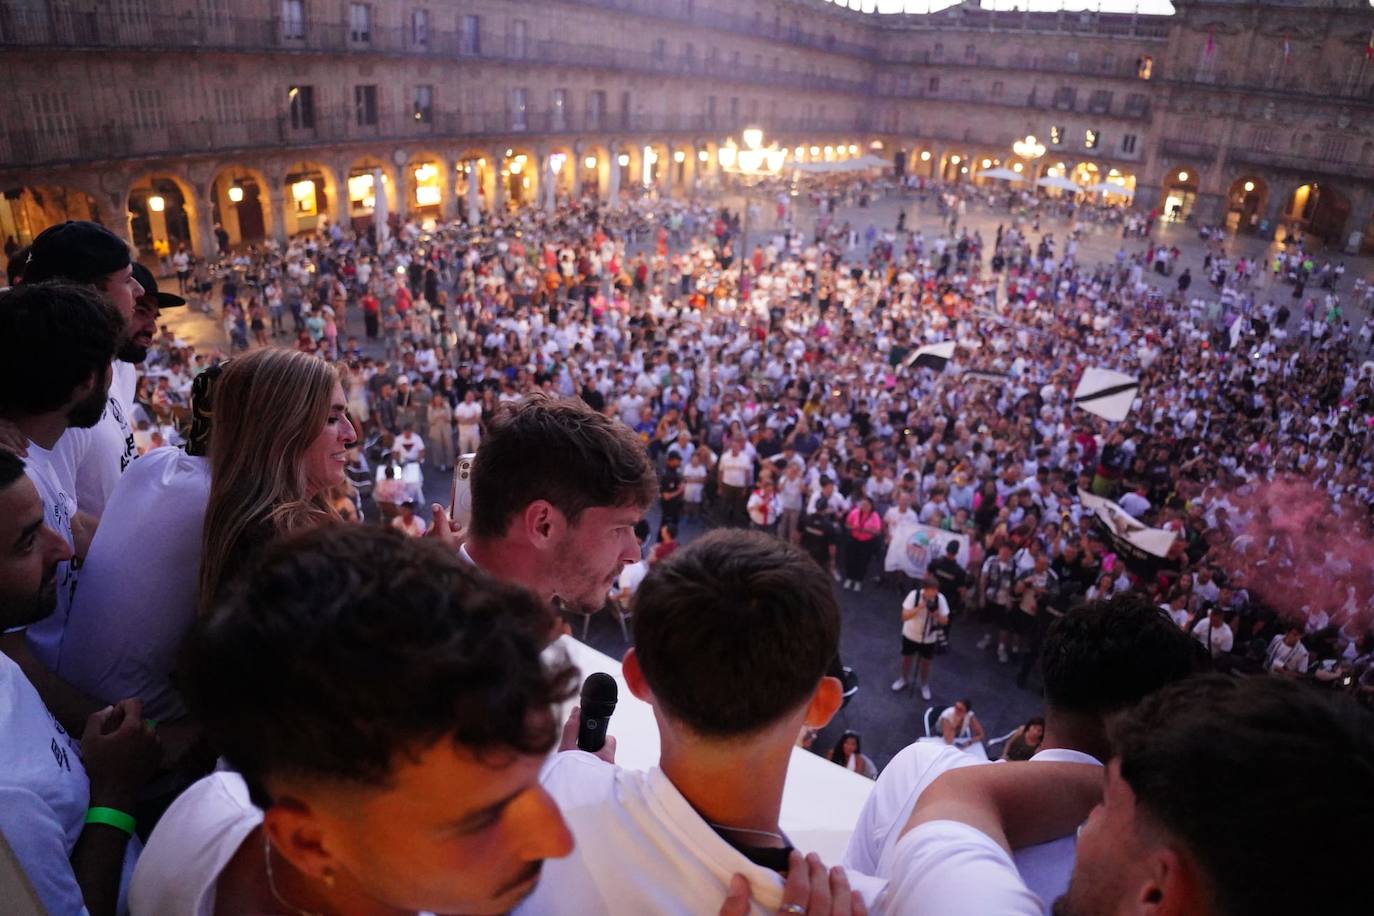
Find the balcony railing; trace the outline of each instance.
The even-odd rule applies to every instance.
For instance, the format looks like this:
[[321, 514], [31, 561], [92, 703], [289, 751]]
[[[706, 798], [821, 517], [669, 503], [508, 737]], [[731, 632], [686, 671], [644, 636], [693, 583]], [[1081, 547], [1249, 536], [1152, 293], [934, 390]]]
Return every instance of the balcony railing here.
[[1218, 153], [1218, 148], [1215, 144], [1211, 144], [1194, 141], [1167, 138], [1162, 142], [1161, 150], [1164, 155], [1190, 161], [1196, 163], [1210, 163], [1216, 160]]
[[1364, 164], [1315, 156], [1297, 156], [1237, 147], [1227, 150], [1226, 159], [1228, 164], [1267, 167], [1304, 175], [1321, 174], [1360, 179], [1374, 179], [1374, 164]]
[[[1168, 39], [1170, 18], [1158, 16], [1133, 16], [1129, 14], [1097, 14], [1067, 11], [1058, 12], [1000, 11], [982, 9], [973, 4], [952, 7], [938, 13], [921, 15], [890, 15], [882, 17], [883, 24], [893, 31], [978, 32], [1007, 33], [1017, 32], [1101, 35], [1160, 41]], [[893, 36], [894, 43], [903, 40], [898, 34]]]
[[1285, 81], [1266, 74], [1233, 72], [1229, 70], [1204, 67], [1179, 69], [1171, 74], [1167, 82], [1180, 85], [1208, 85], [1254, 93], [1291, 98], [1300, 98], [1318, 96], [1324, 99], [1338, 99], [1374, 107], [1374, 84], [1367, 79], [1362, 82], [1312, 79], [1304, 80], [1299, 76], [1288, 77]]
[[[969, 103], [1035, 111], [1073, 111], [1073, 105], [1056, 104], [1053, 99], [1040, 97], [1035, 94], [1024, 95], [1020, 92], [995, 96], [983, 89], [971, 89], [965, 90], [955, 87], [930, 90], [927, 85], [900, 87], [884, 86], [880, 80], [875, 85], [874, 95], [881, 97], [890, 97], [935, 102], [950, 102]], [[1105, 117], [1131, 121], [1149, 121], [1151, 114], [1151, 108], [1148, 102], [1127, 104], [1116, 100], [1111, 106], [1101, 111], [1092, 113]]]
[[[186, 14], [169, 6], [132, 20], [113, 7], [77, 11], [50, 6], [46, 9], [16, 8], [9, 1], [0, 7], [0, 44], [15, 45], [83, 47], [123, 46], [173, 48], [213, 47], [247, 50], [372, 51], [473, 57], [473, 49], [460, 30], [425, 29], [422, 41], [410, 28], [373, 24], [367, 31], [368, 41], [355, 41], [349, 23], [308, 20], [299, 30], [274, 17], [260, 18]], [[697, 10], [691, 13], [661, 0], [563, 0], [573, 5], [598, 8], [614, 13], [670, 20], [869, 61], [876, 55], [876, 46], [840, 40], [832, 34], [822, 34], [715, 10]], [[504, 42], [495, 32], [481, 34], [482, 52]]]
[[374, 124], [357, 124], [356, 114], [351, 109], [318, 112], [310, 127], [293, 127], [286, 116], [225, 125], [203, 120], [168, 124], [155, 128], [109, 127], [46, 135], [20, 129], [0, 127], [0, 163], [13, 168], [134, 158], [178, 157], [213, 152], [219, 156], [251, 151], [385, 142], [474, 143], [520, 136], [530, 138], [626, 133], [641, 134], [691, 134], [719, 139], [748, 125], [761, 125], [770, 135], [847, 137], [871, 130], [871, 122], [863, 115], [838, 118], [753, 118], [653, 113], [589, 114], [526, 112], [524, 130], [515, 129], [515, 116], [509, 111], [459, 113], [434, 111], [430, 122], [416, 121], [411, 113], [381, 114]]
[[[945, 68], [964, 68], [1037, 72], [1120, 79], [1138, 80], [1137, 68], [1134, 60], [1108, 63], [1104, 60], [1081, 59], [1076, 61], [1069, 58], [1034, 58], [1021, 54], [1015, 54], [1005, 58], [990, 54], [979, 54], [971, 57], [957, 53], [959, 49], [954, 49], [955, 53], [934, 54], [928, 51], [912, 54], [899, 51], [883, 58], [878, 62], [889, 65], [930, 65]], [[1152, 76], [1158, 79], [1159, 69], [1156, 64]]]

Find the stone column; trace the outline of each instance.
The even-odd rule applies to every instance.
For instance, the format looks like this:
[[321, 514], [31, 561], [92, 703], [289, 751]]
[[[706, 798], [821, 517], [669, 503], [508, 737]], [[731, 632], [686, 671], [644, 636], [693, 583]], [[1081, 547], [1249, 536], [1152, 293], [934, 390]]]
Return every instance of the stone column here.
[[[267, 190], [267, 201], [270, 208], [269, 233], [279, 244], [285, 245], [287, 241], [286, 224], [287, 202], [284, 183], [284, 179], [272, 184]], [[347, 204], [345, 200], [344, 205], [344, 212], [346, 213]], [[290, 202], [289, 206], [294, 206], [294, 202]]]
[[567, 164], [571, 169], [571, 193], [574, 201], [580, 199], [582, 192], [582, 178], [583, 164], [586, 154], [583, 144], [575, 143], [572, 149], [572, 160]]
[[509, 179], [501, 174], [508, 167], [503, 149], [493, 149], [490, 154], [493, 162], [494, 190], [491, 202], [491, 207], [493, 214], [502, 214], [505, 209], [506, 191], [505, 182]]
[[194, 249], [197, 256], [214, 260], [218, 251], [218, 242], [216, 238], [212, 203], [215, 190], [213, 181], [195, 186], [196, 200], [192, 202], [195, 209], [196, 235]]
[[477, 226], [481, 221], [479, 168], [477, 160], [468, 160], [467, 189], [466, 195], [467, 199], [467, 206], [468, 222], [470, 226]]
[[620, 189], [621, 166], [618, 158], [620, 154], [619, 144], [613, 143], [609, 145], [608, 184], [607, 198], [609, 205], [613, 208], [617, 208]]
[[451, 221], [457, 218], [459, 212], [458, 197], [456, 190], [456, 169], [457, 163], [452, 158], [445, 156], [440, 158], [440, 167], [444, 176], [442, 187], [441, 218], [445, 221]]

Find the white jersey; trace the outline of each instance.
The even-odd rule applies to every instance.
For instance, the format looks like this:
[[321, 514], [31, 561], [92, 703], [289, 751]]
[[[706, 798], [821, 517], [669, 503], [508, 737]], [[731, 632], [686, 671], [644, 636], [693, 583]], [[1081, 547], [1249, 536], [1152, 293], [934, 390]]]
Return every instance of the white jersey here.
[[[25, 473], [34, 484], [43, 503], [45, 524], [63, 537], [69, 546], [73, 546], [72, 520], [77, 510], [70, 479], [65, 477], [53, 451], [45, 450], [31, 441], [27, 445], [28, 456], [25, 460]], [[26, 633], [27, 640], [35, 655], [49, 670], [56, 671], [66, 624], [77, 579], [77, 572], [70, 562], [63, 562], [57, 566], [56, 577], [57, 602], [54, 613], [27, 628]]]
[[133, 364], [117, 360], [112, 363], [112, 380], [105, 409], [96, 425], [86, 429], [69, 428], [64, 434], [53, 451], [67, 479], [74, 482], [76, 503], [81, 511], [99, 517], [121, 475], [138, 456], [131, 419], [138, 374]]

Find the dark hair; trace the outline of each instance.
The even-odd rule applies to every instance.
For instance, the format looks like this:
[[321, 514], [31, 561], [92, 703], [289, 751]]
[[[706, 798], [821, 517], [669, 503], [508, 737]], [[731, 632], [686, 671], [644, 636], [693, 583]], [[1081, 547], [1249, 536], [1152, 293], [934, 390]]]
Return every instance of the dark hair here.
[[26, 245], [14, 251], [7, 262], [6, 274], [8, 285], [13, 286], [21, 282], [23, 278], [23, 274], [30, 251], [30, 246]]
[[32, 415], [56, 411], [69, 401], [75, 389], [96, 375], [102, 384], [123, 332], [124, 325], [120, 314], [91, 287], [56, 281], [18, 285], [0, 293], [0, 407]]
[[556, 399], [536, 391], [515, 402], [509, 402], [496, 410], [475, 456], [472, 469], [471, 536], [496, 540], [504, 535], [513, 517], [535, 500], [547, 500], [574, 525], [587, 508], [631, 505], [648, 507], [657, 496], [657, 479], [640, 438], [621, 422], [598, 413], [579, 398]]
[[[1131, 786], [1138, 807], [1182, 844], [1199, 866], [1219, 914], [1290, 913], [1368, 913], [1367, 845], [1351, 839], [1365, 835], [1374, 816], [1374, 719], [1354, 702], [1282, 678], [1233, 678], [1208, 674], [1162, 689], [1123, 717], [1111, 731], [1122, 778]], [[1300, 843], [1283, 824], [1316, 823], [1320, 829], [1303, 831]], [[1318, 881], [1294, 881], [1294, 875], [1321, 875]]]
[[802, 550], [764, 533], [720, 529], [704, 535], [652, 568], [636, 592], [634, 603], [634, 645], [642, 672], [664, 712], [704, 737], [724, 738], [750, 734], [781, 719], [809, 698], [835, 658], [839, 645], [840, 613], [828, 575]]
[[267, 550], [262, 561], [202, 617], [190, 638], [188, 700], [215, 746], [246, 778], [260, 806], [266, 801], [265, 781], [274, 774], [295, 773], [385, 786], [398, 754], [414, 754], [445, 738], [482, 754], [546, 754], [559, 733], [550, 705], [568, 699], [575, 689], [576, 671], [565, 658], [545, 666], [539, 655], [553, 622], [551, 610], [525, 589], [489, 578], [440, 545], [408, 538], [393, 529], [341, 524], [291, 537]]
[[0, 490], [6, 489], [24, 475], [25, 464], [22, 459], [0, 448]]
[[844, 744], [847, 739], [852, 738], [856, 741], [854, 753], [857, 757], [861, 752], [861, 737], [858, 732], [851, 730], [846, 730], [835, 743], [829, 755], [828, 760], [841, 765], [847, 764], [848, 758], [844, 751]]
[[1101, 716], [1128, 708], [1161, 687], [1207, 669], [1206, 651], [1151, 601], [1135, 593], [1128, 592], [1080, 604], [1050, 625], [1043, 645], [1041, 663], [1047, 703], [1056, 710]]

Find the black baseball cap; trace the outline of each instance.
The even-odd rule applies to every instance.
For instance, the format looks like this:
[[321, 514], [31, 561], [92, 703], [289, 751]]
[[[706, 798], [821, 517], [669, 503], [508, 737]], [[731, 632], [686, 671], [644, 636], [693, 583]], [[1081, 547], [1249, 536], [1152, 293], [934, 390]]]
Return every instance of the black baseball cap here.
[[80, 283], [89, 283], [129, 266], [132, 260], [128, 244], [107, 228], [92, 221], [67, 221], [48, 227], [33, 240], [22, 274], [24, 282], [37, 282], [53, 279], [65, 279]]
[[183, 306], [187, 303], [184, 298], [174, 294], [159, 291], [156, 280], [150, 270], [140, 262], [134, 262], [132, 272], [134, 279], [143, 287], [145, 296], [150, 295], [155, 296], [160, 309]]

